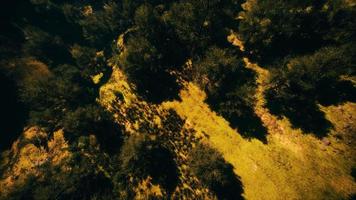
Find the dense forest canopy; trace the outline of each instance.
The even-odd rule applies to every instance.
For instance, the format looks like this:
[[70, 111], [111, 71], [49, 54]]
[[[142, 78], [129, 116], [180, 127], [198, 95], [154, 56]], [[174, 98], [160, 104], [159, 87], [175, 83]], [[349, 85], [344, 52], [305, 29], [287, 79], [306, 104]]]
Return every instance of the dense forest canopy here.
[[[148, 177], [152, 178], [152, 183], [160, 185], [165, 200], [173, 198], [176, 186], [180, 184], [181, 169], [177, 167], [178, 159], [164, 135], [177, 134], [183, 129], [182, 119], [172, 110], [164, 118], [162, 127], [151, 126], [149, 121], [138, 133], [128, 135], [126, 126], [99, 103], [100, 89], [113, 75], [113, 65], [121, 70], [139, 98], [153, 107], [167, 101], [179, 99], [179, 92], [186, 82], [193, 82], [207, 94], [206, 102], [211, 109], [226, 119], [245, 139], [255, 138], [267, 144], [267, 129], [254, 111], [257, 73], [245, 67], [245, 57], [270, 70], [271, 75], [265, 95], [267, 108], [275, 115], [288, 118], [294, 127], [321, 138], [325, 137], [332, 125], [325, 117], [319, 106], [338, 105], [345, 102], [356, 102], [355, 78], [356, 74], [356, 2], [344, 0], [309, 0], [305, 1], [261, 0], [169, 0], [22, 0], [16, 1], [6, 0], [1, 7], [0, 60], [0, 80], [3, 93], [1, 105], [3, 110], [0, 131], [0, 151], [8, 149], [26, 127], [37, 126], [47, 134], [46, 138], [53, 138], [56, 131], [62, 130], [73, 156], [62, 163], [73, 170], [65, 173], [59, 166], [43, 165], [41, 169], [44, 176], [29, 176], [24, 183], [13, 190], [0, 195], [0, 199], [130, 199], [135, 197], [137, 184]], [[235, 176], [233, 169], [215, 149], [198, 142], [189, 154], [188, 165], [201, 184], [219, 199], [233, 199], [242, 198], [243, 189], [239, 177]], [[244, 49], [233, 46], [227, 39], [234, 32], [244, 45]], [[121, 117], [135, 120], [144, 114], [134, 108]], [[38, 145], [46, 144], [46, 139], [38, 139]], [[123, 94], [117, 93], [117, 99], [125, 98]], [[1, 165], [0, 172], [4, 173], [6, 169]], [[95, 170], [97, 165], [101, 167], [101, 171]], [[83, 154], [93, 155], [86, 158]]]

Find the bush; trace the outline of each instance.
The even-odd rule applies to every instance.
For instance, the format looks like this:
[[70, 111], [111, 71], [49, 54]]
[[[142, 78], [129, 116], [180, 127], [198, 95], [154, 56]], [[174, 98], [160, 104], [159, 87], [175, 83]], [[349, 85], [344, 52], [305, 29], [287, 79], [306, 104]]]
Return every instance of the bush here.
[[209, 1], [201, 1], [189, 0], [187, 1], [178, 2], [172, 4], [168, 12], [164, 15], [164, 19], [172, 28], [177, 35], [180, 41], [186, 46], [190, 56], [192, 57], [203, 52], [208, 46], [213, 45], [226, 46], [227, 43], [226, 38], [228, 30], [236, 26], [234, 19], [239, 8], [237, 1], [215, 1], [217, 0]]
[[267, 62], [271, 62], [278, 58], [284, 57], [289, 54], [297, 54], [311, 52], [327, 44], [332, 44], [344, 41], [351, 41], [354, 35], [350, 28], [355, 26], [355, 19], [349, 18], [356, 10], [350, 6], [345, 5], [344, 1], [301, 1], [266, 0], [262, 1], [247, 1], [244, 5], [245, 10], [240, 13], [240, 18], [239, 33], [245, 44], [245, 48], [256, 58], [260, 61]]
[[[169, 73], [182, 65], [183, 61], [181, 50], [176, 46], [163, 43], [159, 44], [154, 43], [147, 37], [139, 34], [133, 36], [128, 39], [127, 46], [124, 59], [122, 61], [122, 66], [130, 81], [136, 84], [138, 93], [147, 100], [154, 103], [159, 103], [165, 100], [177, 97], [180, 86], [178, 84], [175, 77]], [[165, 49], [168, 47], [172, 49]], [[174, 47], [177, 50], [173, 50]]]
[[58, 64], [72, 61], [71, 60], [71, 57], [65, 46], [63, 39], [57, 35], [53, 35], [37, 27], [33, 26], [27, 26], [24, 30], [24, 34], [26, 41], [23, 46], [23, 50], [25, 55], [29, 55], [34, 56], [39, 60], [51, 65], [54, 64]]
[[67, 134], [66, 133], [67, 138], [73, 139], [77, 138], [82, 135], [87, 135], [92, 134], [96, 135], [102, 149], [103, 150], [112, 153], [118, 150], [121, 143], [122, 136], [121, 131], [119, 126], [115, 123], [111, 113], [107, 112], [103, 107], [96, 105], [89, 105], [84, 107], [80, 107], [73, 111], [67, 111], [65, 115], [61, 124]]
[[[69, 172], [61, 170], [59, 166], [43, 165], [41, 167], [42, 177], [37, 177], [33, 175], [29, 175], [24, 181], [23, 185], [21, 187], [17, 187], [5, 198], [9, 200], [48, 200], [52, 199], [65, 200], [83, 200], [92, 199], [103, 196], [103, 199], [117, 199], [112, 191], [114, 189], [110, 179], [102, 172], [97, 170], [97, 166], [90, 160], [82, 155], [75, 155], [76, 158], [75, 163], [71, 163]], [[97, 159], [95, 162], [99, 162]], [[62, 163], [64, 165], [70, 167]]]
[[323, 113], [319, 109], [316, 104], [319, 103], [325, 106], [336, 104], [347, 101], [356, 101], [355, 89], [351, 82], [339, 79], [341, 75], [351, 76], [355, 74], [354, 68], [355, 48], [347, 45], [339, 47], [328, 47], [317, 50], [314, 54], [287, 59], [280, 64], [281, 68], [273, 70], [270, 84], [271, 88], [267, 93], [268, 105], [275, 114], [282, 115], [286, 115], [296, 127], [301, 127], [304, 131], [316, 133], [319, 136], [324, 137], [331, 125], [325, 118]]
[[238, 129], [242, 136], [249, 138], [257, 138], [266, 143], [265, 135], [267, 134], [267, 130], [263, 127], [260, 119], [254, 112], [254, 105], [255, 101], [254, 97], [255, 87], [255, 74], [251, 71], [245, 68], [242, 59], [238, 58], [236, 53], [228, 49], [224, 49], [213, 47], [207, 50], [205, 55], [193, 66], [194, 70], [194, 76], [195, 82], [199, 84], [204, 89], [208, 96], [207, 101], [212, 108], [230, 122], [231, 126]]
[[107, 2], [109, 3], [102, 4], [102, 8], [99, 10], [95, 10], [87, 15], [82, 17], [78, 22], [81, 27], [82, 27], [83, 37], [88, 41], [90, 45], [94, 46], [100, 49], [108, 47], [116, 38], [119, 33], [123, 31], [127, 28], [121, 15], [121, 10], [120, 5], [112, 1]]
[[131, 176], [137, 178], [140, 180], [147, 178], [148, 176], [152, 177], [153, 183], [162, 185], [169, 194], [173, 192], [178, 182], [178, 170], [174, 160], [171, 152], [165, 147], [161, 145], [158, 141], [154, 141], [144, 136], [131, 136], [124, 144], [120, 156], [121, 164], [121, 168], [120, 173], [127, 176]]
[[212, 47], [207, 49], [204, 57], [200, 58], [194, 66], [194, 76], [195, 82], [199, 84], [208, 94], [210, 98], [215, 99], [219, 98], [219, 96], [224, 94], [228, 90], [236, 86], [238, 76], [237, 75], [243, 68], [243, 63], [241, 59], [238, 59], [236, 55], [231, 51], [227, 49], [223, 49], [216, 47]]

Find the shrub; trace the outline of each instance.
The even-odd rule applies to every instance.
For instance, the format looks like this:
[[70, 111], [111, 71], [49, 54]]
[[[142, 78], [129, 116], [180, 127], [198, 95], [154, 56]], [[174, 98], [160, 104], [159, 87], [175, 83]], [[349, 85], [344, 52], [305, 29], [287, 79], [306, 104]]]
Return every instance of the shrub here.
[[161, 145], [158, 141], [154, 141], [144, 136], [131, 136], [124, 144], [120, 155], [121, 165], [121, 169], [120, 173], [138, 178], [139, 181], [148, 177], [148, 176], [152, 177], [153, 183], [157, 183], [164, 187], [167, 191], [169, 195], [175, 188], [177, 184], [178, 180], [178, 170], [174, 160], [171, 152], [165, 147]]
[[328, 47], [317, 50], [314, 54], [287, 59], [279, 65], [283, 67], [272, 71], [271, 85], [270, 90], [266, 93], [268, 101], [268, 105], [275, 114], [282, 115], [286, 115], [296, 127], [300, 127], [307, 132], [312, 132], [324, 137], [331, 125], [325, 118], [323, 113], [319, 109], [316, 104], [319, 103], [325, 106], [333, 104], [338, 104], [347, 101], [356, 101], [355, 89], [351, 82], [339, 79], [341, 75], [351, 76], [355, 73], [354, 68], [354, 64], [355, 52], [354, 47], [346, 45], [339, 47]]
[[230, 122], [231, 126], [235, 128], [237, 127], [242, 136], [249, 138], [257, 138], [265, 142], [267, 142], [265, 136], [267, 132], [260, 119], [254, 112], [254, 106], [255, 100], [254, 96], [255, 88], [255, 75], [252, 71], [245, 68], [242, 59], [239, 59], [237, 53], [231, 50], [212, 47], [207, 50], [204, 56], [193, 66], [194, 70], [194, 78], [196, 83], [197, 83], [204, 89], [208, 96], [207, 101], [212, 108]]
[[245, 44], [245, 48], [252, 53], [252, 55], [260, 61], [267, 62], [271, 62], [278, 58], [283, 57], [289, 54], [299, 54], [313, 51], [327, 44], [332, 44], [340, 42], [351, 41], [354, 35], [350, 28], [355, 26], [355, 20], [349, 17], [356, 11], [351, 6], [347, 6], [345, 2], [339, 1], [294, 1], [272, 0], [254, 1], [250, 0], [244, 4], [244, 11], [240, 13], [239, 33]]

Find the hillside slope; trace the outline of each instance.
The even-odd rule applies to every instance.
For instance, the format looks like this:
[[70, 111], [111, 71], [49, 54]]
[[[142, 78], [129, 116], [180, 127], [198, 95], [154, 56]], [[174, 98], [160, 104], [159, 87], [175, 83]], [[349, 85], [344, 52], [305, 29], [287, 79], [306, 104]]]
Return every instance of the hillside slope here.
[[[245, 191], [244, 196], [249, 199], [331, 199], [346, 198], [355, 192], [356, 184], [350, 175], [352, 167], [355, 163], [355, 140], [351, 139], [353, 135], [349, 135], [343, 140], [337, 139], [334, 133], [343, 134], [356, 133], [356, 104], [350, 102], [337, 106], [321, 107], [328, 120], [332, 122], [335, 128], [331, 130], [329, 136], [322, 140], [302, 132], [302, 130], [293, 128], [287, 118], [280, 119], [269, 112], [265, 105], [264, 93], [268, 86], [269, 71], [249, 61], [248, 58], [244, 58], [245, 66], [258, 74], [257, 82], [255, 112], [261, 119], [264, 125], [268, 130], [268, 144], [264, 144], [256, 139], [249, 140], [241, 137], [237, 130], [232, 129], [226, 120], [209, 109], [208, 105], [204, 102], [206, 97], [203, 91], [191, 83], [185, 83], [186, 87], [180, 93], [181, 101], [166, 102], [161, 105], [165, 108], [174, 108], [181, 117], [199, 134], [204, 136], [204, 141], [223, 153], [225, 159], [233, 165], [237, 175], [241, 176]], [[244, 49], [241, 42], [235, 36], [232, 44]]]
[[[258, 85], [255, 95], [257, 100], [255, 107], [255, 112], [261, 119], [264, 125], [268, 130], [268, 143], [264, 144], [256, 139], [245, 139], [241, 137], [238, 131], [230, 127], [228, 122], [209, 108], [205, 101], [206, 95], [193, 83], [185, 82], [180, 94], [180, 100], [164, 102], [156, 108], [152, 105], [147, 107], [141, 112], [146, 113], [153, 107], [161, 111], [174, 109], [185, 122], [184, 126], [194, 130], [193, 134], [221, 152], [226, 160], [234, 166], [236, 175], [241, 177], [244, 189], [244, 198], [249, 199], [298, 199], [331, 199], [346, 198], [355, 192], [356, 186], [351, 175], [351, 169], [355, 162], [354, 154], [355, 150], [355, 144], [346, 139], [342, 140], [336, 138], [334, 133], [343, 134], [350, 134], [356, 130], [356, 103], [347, 103], [338, 106], [322, 107], [323, 111], [335, 127], [328, 136], [321, 140], [298, 129], [293, 128], [287, 118], [279, 118], [270, 113], [265, 106], [264, 92], [268, 84], [269, 71], [250, 62], [245, 58], [246, 67], [257, 72], [258, 76], [256, 81]], [[114, 91], [122, 92], [127, 105], [136, 98], [119, 69], [115, 68], [111, 81], [106, 85], [102, 87], [102, 101], [107, 103], [111, 97], [105, 91], [110, 88]], [[186, 136], [182, 135], [180, 140], [188, 143]], [[109, 109], [115, 107], [115, 103], [107, 104]], [[126, 122], [126, 128], [135, 126]], [[155, 123], [155, 119], [145, 119]], [[122, 115], [113, 112], [117, 117]], [[147, 106], [147, 102], [142, 103]], [[354, 136], [349, 135], [345, 138]], [[155, 117], [159, 118], [159, 114]]]
[[[0, 200], [42, 200], [46, 199], [73, 200], [161, 199], [242, 200], [309, 200], [332, 199], [354, 200], [356, 193], [356, 78], [356, 50], [355, 45], [356, 3], [347, 0], [301, 1], [249, 0], [205, 1], [187, 0], [165, 1], [116, 1], [112, 0], [82, 1], [29, 0], [9, 6], [5, 22], [7, 31], [0, 33], [0, 41], [9, 41], [0, 47], [0, 76], [9, 79], [11, 95], [7, 102], [14, 100], [25, 107], [16, 110], [22, 123], [14, 128], [20, 133], [0, 133], [6, 140], [0, 148]], [[12, 17], [11, 11], [19, 13]]]

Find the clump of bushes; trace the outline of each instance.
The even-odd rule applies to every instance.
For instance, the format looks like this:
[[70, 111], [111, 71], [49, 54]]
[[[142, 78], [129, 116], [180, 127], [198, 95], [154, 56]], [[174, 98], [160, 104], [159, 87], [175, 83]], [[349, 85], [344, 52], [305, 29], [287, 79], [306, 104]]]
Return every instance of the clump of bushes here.
[[121, 195], [125, 196], [128, 198], [133, 195], [131, 190], [139, 181], [145, 179], [149, 176], [152, 178], [152, 182], [161, 186], [165, 189], [168, 195], [173, 192], [178, 182], [178, 178], [179, 176], [177, 167], [173, 155], [168, 148], [164, 147], [160, 141], [153, 140], [146, 136], [142, 135], [132, 135], [127, 140], [122, 147], [121, 153], [119, 157], [120, 163], [120, 170], [117, 175], [118, 190], [121, 191]]
[[287, 116], [296, 127], [301, 128], [306, 132], [310, 132], [315, 133], [318, 137], [322, 137], [326, 135], [331, 125], [329, 121], [325, 119], [324, 115], [317, 106], [317, 102], [325, 106], [338, 104], [347, 101], [356, 101], [356, 90], [352, 83], [346, 80], [342, 80], [340, 76], [351, 76], [355, 74], [354, 65], [356, 52], [354, 47], [347, 45], [339, 47], [326, 47], [319, 50], [312, 54], [285, 59], [281, 62], [279, 67], [274, 69], [271, 74], [270, 89], [265, 93], [268, 101], [267, 105], [269, 106], [274, 114]]

